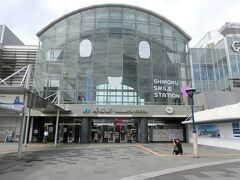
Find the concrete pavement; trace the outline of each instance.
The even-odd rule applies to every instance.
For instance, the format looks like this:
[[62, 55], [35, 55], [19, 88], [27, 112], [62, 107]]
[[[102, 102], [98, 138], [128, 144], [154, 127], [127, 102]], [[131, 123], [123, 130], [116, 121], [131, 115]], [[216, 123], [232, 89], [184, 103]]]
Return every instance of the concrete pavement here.
[[[163, 170], [161, 175], [156, 175], [155, 173], [155, 176], [151, 178], [146, 178], [144, 179], [151, 180], [160, 180], [164, 179], [173, 180], [220, 180], [235, 180], [239, 179], [240, 175], [240, 170], [239, 172], [240, 167], [240, 163], [239, 159], [235, 159], [237, 160], [227, 160], [214, 162], [210, 163], [206, 163], [198, 164], [194, 165], [188, 169], [186, 167], [177, 168], [175, 168], [175, 172], [171, 172], [171, 173], [168, 172], [164, 174]], [[183, 171], [183, 168], [187, 169]]]
[[[192, 144], [183, 144], [184, 150], [184, 154], [181, 156], [172, 155], [172, 151], [173, 145], [169, 143], [139, 144], [60, 144], [56, 147], [49, 143], [47, 145], [43, 144], [29, 144], [28, 147], [23, 149], [23, 158], [17, 161], [17, 154], [14, 150], [14, 144], [0, 144], [0, 180], [8, 180], [15, 179], [19, 180], [24, 179], [28, 180], [32, 179], [36, 180], [75, 179], [99, 180], [132, 179], [132, 180], [139, 179], [169, 179], [177, 177], [181, 177], [182, 179], [207, 178], [208, 173], [212, 179], [214, 173], [219, 175], [217, 179], [222, 176], [226, 180], [233, 177], [235, 171], [234, 168], [239, 168], [240, 162], [240, 151], [228, 149], [205, 146], [199, 146], [199, 150], [200, 158], [193, 158]], [[225, 168], [229, 167], [233, 170], [226, 170], [228, 173], [217, 173], [219, 167]], [[7, 153], [9, 148], [11, 151]], [[17, 144], [15, 144], [16, 148], [17, 149]], [[199, 174], [200, 171], [204, 172]]]
[[[27, 152], [36, 151], [47, 149], [49, 149], [53, 148], [53, 144], [51, 143], [46, 144], [38, 143], [34, 144], [34, 143], [32, 144], [27, 144], [27, 146], [26, 147], [22, 146], [23, 150], [23, 151]], [[5, 154], [17, 152], [18, 150], [18, 144], [16, 143], [0, 143], [0, 156]]]

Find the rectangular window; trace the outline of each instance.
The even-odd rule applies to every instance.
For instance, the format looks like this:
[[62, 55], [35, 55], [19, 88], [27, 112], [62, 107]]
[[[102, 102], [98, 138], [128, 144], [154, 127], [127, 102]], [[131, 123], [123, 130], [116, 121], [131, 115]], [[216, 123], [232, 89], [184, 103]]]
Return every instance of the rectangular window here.
[[237, 62], [235, 56], [231, 55], [230, 58], [231, 67], [232, 73], [235, 73], [233, 74], [238, 73]]
[[50, 61], [51, 59], [51, 50], [47, 50], [47, 61]]
[[123, 8], [123, 20], [126, 21], [135, 21], [135, 12], [136, 14], [135, 10], [127, 9], [128, 8]]
[[120, 8], [111, 7], [110, 10], [110, 19], [115, 20], [121, 20], [122, 18], [122, 9]]
[[47, 70], [49, 74], [56, 74], [61, 75], [62, 73], [62, 64], [60, 63], [50, 63], [52, 64], [49, 63], [47, 67]]
[[168, 51], [172, 51], [170, 52], [175, 51], [173, 40], [174, 39], [166, 39], [165, 37], [164, 42], [167, 47], [166, 51], [167, 50]]
[[65, 36], [56, 36], [54, 40], [54, 47], [58, 47], [59, 48], [64, 46], [65, 42]]
[[124, 60], [136, 60], [138, 55], [137, 52], [137, 47], [135, 46], [131, 46], [133, 47], [124, 47], [123, 50], [123, 56]]
[[217, 63], [214, 65], [215, 69], [215, 74], [216, 80], [219, 80], [220, 79], [220, 75], [219, 68], [217, 67], [219, 67]]
[[136, 46], [137, 42], [137, 40], [136, 36], [128, 34], [124, 34], [123, 37], [123, 47], [128, 46]]
[[221, 62], [220, 60], [219, 64], [218, 68], [219, 66], [220, 79], [224, 78], [224, 68], [222, 60]]
[[193, 64], [193, 68], [194, 78], [196, 80], [200, 80], [200, 69], [199, 64]]
[[239, 122], [233, 122], [232, 125], [233, 134], [237, 134], [240, 135], [240, 127]]
[[149, 28], [149, 34], [159, 36], [161, 35], [161, 26], [159, 25], [151, 25], [150, 23]]
[[174, 78], [178, 77], [178, 74], [177, 69], [175, 65], [172, 65], [168, 64], [167, 67], [166, 71], [167, 73], [167, 77], [174, 77]]
[[185, 47], [186, 45], [184, 41], [176, 41], [177, 47], [177, 51], [180, 52], [185, 52]]
[[122, 33], [122, 23], [116, 22], [109, 22], [109, 31], [110, 35], [112, 33]]
[[142, 24], [138, 23], [137, 26], [137, 31], [139, 31], [141, 33], [148, 34], [148, 25], [146, 24], [140, 23]]
[[94, 21], [94, 17], [95, 15], [94, 10], [86, 10], [88, 11], [83, 11], [82, 16], [82, 21], [85, 22]]
[[211, 64], [207, 64], [207, 65], [208, 79], [211, 80], [215, 80], [214, 76], [213, 65]]
[[92, 32], [94, 27], [94, 23], [90, 23], [86, 22], [87, 23], [82, 23], [81, 30], [82, 33], [91, 33]]
[[107, 8], [97, 8], [96, 11], [96, 19], [99, 20], [97, 19], [101, 20], [104, 19], [105, 20], [109, 18], [109, 9]]
[[201, 64], [200, 66], [201, 80], [207, 80], [207, 71], [206, 64]]
[[164, 63], [160, 63], [158, 64], [154, 64], [153, 69], [153, 74], [156, 76], [165, 77], [166, 75], [166, 71], [165, 64]]
[[64, 78], [63, 85], [63, 89], [72, 90], [76, 89], [76, 78], [66, 78], [65, 80]]
[[50, 61], [59, 61], [63, 60], [63, 49], [51, 49], [47, 51], [47, 60]]
[[233, 86], [236, 87], [240, 87], [240, 81], [238, 80], [233, 80]]
[[108, 33], [108, 29], [109, 31], [108, 26], [108, 21], [106, 20], [96, 20], [95, 27], [95, 33]]
[[45, 80], [45, 87], [59, 87], [60, 85], [60, 80], [56, 80], [50, 79], [49, 80]]
[[[117, 34], [119, 33], [115, 34], [109, 34], [109, 45], [112, 46], [122, 46], [122, 34]], [[121, 54], [121, 51], [120, 52]]]
[[130, 34], [134, 33], [135, 35], [136, 28], [136, 24], [131, 22], [124, 22], [123, 25], [123, 32], [126, 33], [132, 33]]

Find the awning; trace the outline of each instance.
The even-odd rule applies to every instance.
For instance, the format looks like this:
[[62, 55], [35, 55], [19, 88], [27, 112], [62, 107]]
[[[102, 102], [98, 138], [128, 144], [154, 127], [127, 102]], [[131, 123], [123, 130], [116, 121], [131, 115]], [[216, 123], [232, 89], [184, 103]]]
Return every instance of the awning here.
[[[23, 87], [16, 86], [18, 87], [10, 86], [0, 86], [0, 94], [16, 94], [18, 95], [27, 93], [28, 94], [28, 98], [27, 107], [30, 108], [49, 114], [53, 114], [57, 113], [57, 109], [58, 111], [59, 109], [60, 113], [67, 113], [72, 112], [68, 109], [69, 110], [66, 110], [61, 107], [56, 105], [48, 100], [45, 99], [39, 96], [38, 94], [31, 91]], [[7, 109], [6, 107], [5, 109]], [[9, 109], [10, 111], [10, 108]]]
[[[235, 104], [229, 105], [228, 105], [207, 110], [201, 111], [194, 113], [194, 117], [195, 123], [199, 123], [218, 122], [227, 122], [240, 119], [240, 103]], [[181, 123], [185, 124], [189, 124], [192, 123], [192, 119], [191, 117], [189, 118], [183, 122]]]

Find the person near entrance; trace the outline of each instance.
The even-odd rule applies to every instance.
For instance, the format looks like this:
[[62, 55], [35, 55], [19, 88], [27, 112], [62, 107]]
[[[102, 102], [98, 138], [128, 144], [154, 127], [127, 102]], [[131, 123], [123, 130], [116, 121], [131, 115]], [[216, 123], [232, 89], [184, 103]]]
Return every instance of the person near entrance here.
[[127, 140], [128, 142], [132, 142], [132, 130], [129, 130], [127, 133]]
[[99, 139], [99, 134], [97, 130], [94, 135], [94, 142], [97, 143]]
[[43, 141], [46, 145], [47, 142], [47, 139], [49, 134], [47, 130], [45, 130], [44, 133]]
[[182, 155], [183, 151], [182, 145], [180, 140], [177, 138], [178, 139], [174, 139], [173, 142], [174, 145], [173, 154], [178, 155], [178, 154]]
[[103, 141], [101, 142], [107, 143], [109, 138], [109, 133], [107, 131], [103, 131]]

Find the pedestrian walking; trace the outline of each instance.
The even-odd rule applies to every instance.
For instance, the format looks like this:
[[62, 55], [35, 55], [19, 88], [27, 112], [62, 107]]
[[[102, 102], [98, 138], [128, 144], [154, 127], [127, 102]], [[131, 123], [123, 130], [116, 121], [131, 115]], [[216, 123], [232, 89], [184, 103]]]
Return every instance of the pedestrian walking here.
[[49, 134], [47, 130], [45, 130], [44, 133], [43, 141], [46, 145], [47, 142], [47, 139]]

